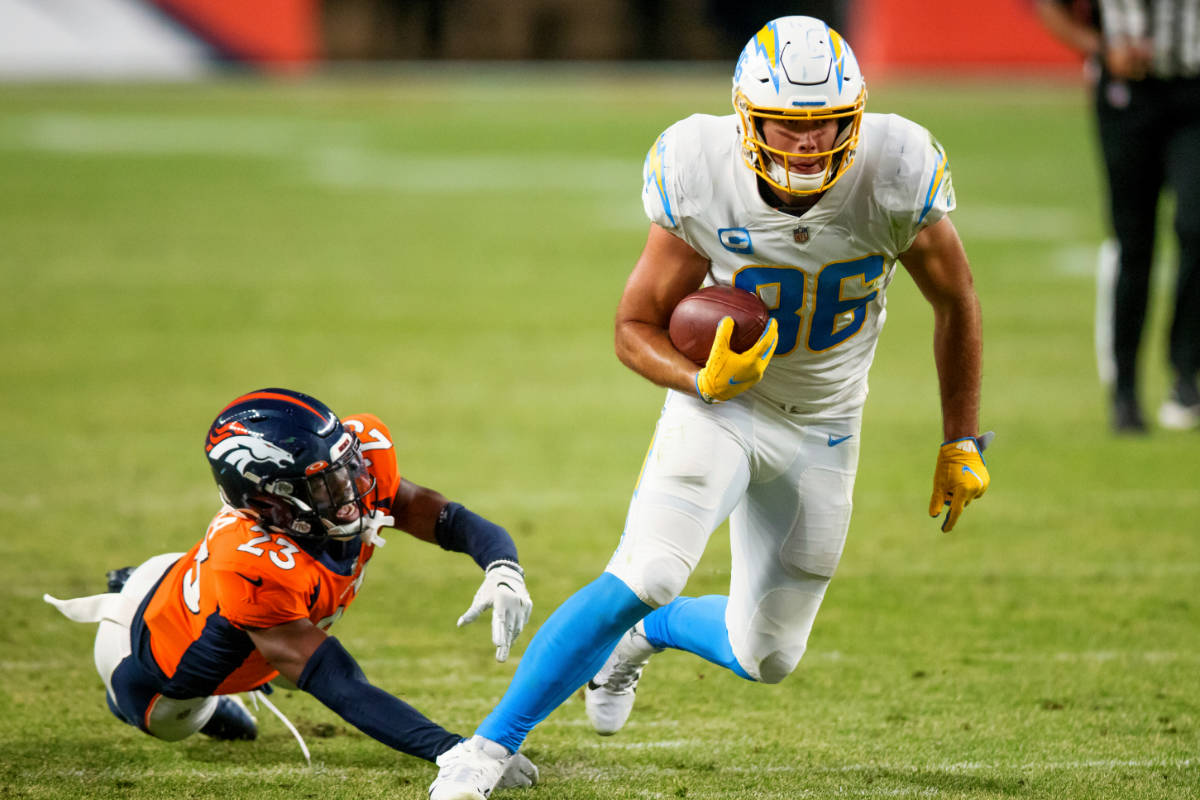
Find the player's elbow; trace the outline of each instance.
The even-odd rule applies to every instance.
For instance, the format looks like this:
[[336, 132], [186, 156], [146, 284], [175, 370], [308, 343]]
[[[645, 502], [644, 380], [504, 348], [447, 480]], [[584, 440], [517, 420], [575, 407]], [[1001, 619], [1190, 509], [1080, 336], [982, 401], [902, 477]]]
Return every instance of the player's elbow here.
[[625, 366], [635, 370], [635, 355], [637, 351], [639, 340], [636, 329], [638, 323], [633, 320], [618, 317], [615, 324], [614, 339], [614, 350], [617, 357]]

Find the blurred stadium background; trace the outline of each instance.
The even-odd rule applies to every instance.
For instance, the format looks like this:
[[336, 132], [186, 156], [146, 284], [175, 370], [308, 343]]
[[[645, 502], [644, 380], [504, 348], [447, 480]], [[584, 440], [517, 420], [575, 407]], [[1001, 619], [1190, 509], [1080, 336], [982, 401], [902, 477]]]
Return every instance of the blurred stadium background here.
[[[302, 693], [276, 697], [313, 746], [316, 768], [306, 771], [288, 732], [268, 715], [257, 743], [157, 743], [110, 719], [90, 659], [92, 630], [66, 622], [39, 598], [98, 592], [105, 570], [193, 544], [217, 500], [199, 445], [213, 414], [231, 397], [262, 385], [287, 385], [316, 395], [341, 412], [374, 411], [392, 427], [402, 472], [507, 525], [519, 541], [535, 603], [532, 628], [607, 561], [662, 398], [612, 356], [611, 314], [647, 230], [639, 203], [641, 159], [661, 129], [690, 112], [729, 113], [729, 77], [739, 47], [767, 18], [800, 11], [833, 19], [864, 62], [872, 111], [897, 112], [927, 125], [948, 149], [960, 207], [953, 215], [972, 260], [985, 315], [984, 425], [1000, 433], [988, 456], [994, 485], [949, 537], [924, 515], [939, 426], [927, 307], [902, 271], [889, 292], [889, 318], [872, 374], [851, 538], [799, 671], [779, 687], [750, 686], [680, 654], [653, 661], [634, 718], [621, 736], [599, 742], [572, 699], [529, 739], [545, 783], [531, 799], [880, 797], [1193, 798], [1200, 783], [1200, 600], [1200, 456], [1195, 433], [1113, 438], [1091, 348], [1094, 255], [1105, 225], [1081, 65], [1037, 27], [1030, 0], [871, 0], [787, 3], [721, 0], [252, 0], [0, 0], [0, 610], [0, 798], [422, 798], [433, 768], [373, 744]], [[335, 630], [373, 679], [453, 729], [468, 733], [504, 689], [527, 638], [504, 666], [492, 661], [485, 631], [453, 628], [479, 580], [472, 563], [396, 533], [373, 563], [363, 596]], [[1143, 360], [1147, 409], [1165, 393], [1162, 291], [1157, 292]], [[687, 592], [721, 592], [728, 584], [728, 545], [718, 533]]]
[[0, 76], [11, 78], [177, 78], [201, 76], [216, 67], [239, 65], [271, 72], [312, 72], [336, 63], [427, 60], [548, 61], [730, 61], [765, 19], [800, 12], [824, 19], [850, 39], [868, 75], [877, 79], [898, 69], [954, 74], [1012, 69], [1043, 72], [1075, 65], [1075, 58], [1038, 28], [1030, 0], [997, 0], [973, 4], [942, 0], [606, 0], [578, 3], [571, 0], [255, 0], [243, 3], [207, 0], [0, 0]]

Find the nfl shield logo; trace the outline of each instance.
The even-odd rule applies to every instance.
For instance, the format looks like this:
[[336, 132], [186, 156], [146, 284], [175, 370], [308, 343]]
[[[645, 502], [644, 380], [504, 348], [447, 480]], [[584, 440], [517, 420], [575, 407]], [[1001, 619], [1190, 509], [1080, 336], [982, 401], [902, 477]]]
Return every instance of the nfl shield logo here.
[[808, 228], [805, 226], [799, 226], [793, 230], [793, 236], [796, 243], [803, 244], [807, 243], [810, 237]]

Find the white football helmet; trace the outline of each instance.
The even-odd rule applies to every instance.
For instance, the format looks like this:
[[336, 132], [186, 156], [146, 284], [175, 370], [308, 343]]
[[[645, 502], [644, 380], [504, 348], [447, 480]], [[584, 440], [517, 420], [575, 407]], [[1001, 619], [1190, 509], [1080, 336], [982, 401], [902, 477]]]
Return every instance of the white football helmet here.
[[[738, 59], [733, 78], [733, 105], [739, 117], [743, 159], [750, 168], [772, 186], [794, 195], [811, 195], [830, 189], [845, 173], [853, 162], [867, 91], [856, 59], [846, 40], [822, 21], [808, 16], [786, 16], [768, 22], [746, 45]], [[817, 153], [794, 153], [767, 146], [760, 126], [764, 119], [799, 120], [837, 119], [839, 130], [832, 149]], [[815, 158], [825, 158], [825, 169], [811, 174], [790, 169], [791, 162], [798, 160], [810, 161]]]

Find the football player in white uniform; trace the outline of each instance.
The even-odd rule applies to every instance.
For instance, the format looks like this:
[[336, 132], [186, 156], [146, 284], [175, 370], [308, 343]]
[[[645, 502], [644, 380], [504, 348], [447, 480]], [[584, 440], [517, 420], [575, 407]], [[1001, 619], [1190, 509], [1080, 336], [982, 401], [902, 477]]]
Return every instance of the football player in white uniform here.
[[[885, 292], [900, 261], [934, 309], [934, 356], [941, 393], [944, 441], [938, 452], [930, 516], [949, 506], [942, 529], [952, 529], [966, 504], [983, 494], [989, 484], [978, 428], [981, 363], [981, 315], [967, 259], [949, 214], [955, 204], [945, 152], [924, 128], [897, 115], [864, 115], [866, 91], [855, 57], [843, 38], [814, 17], [783, 17], [766, 24], [744, 48], [733, 76], [733, 116], [694, 115], [666, 129], [646, 156], [643, 202], [651, 222], [649, 236], [620, 300], [616, 320], [616, 352], [628, 367], [669, 391], [615, 554], [603, 575], [563, 603], [532, 640], [505, 696], [470, 739], [442, 755], [431, 800], [478, 800], [487, 796], [504, 766], [504, 756], [517, 750], [531, 729], [588, 679], [586, 710], [597, 732], [613, 734], [625, 723], [633, 704], [633, 690], [650, 655], [666, 646], [691, 651], [750, 680], [775, 684], [796, 669], [818, 609], [840, 558], [848, 529], [868, 371], [885, 315]], [[672, 309], [685, 294], [714, 283], [757, 292], [773, 318], [758, 343], [743, 354], [729, 350], [732, 319], [721, 322], [707, 364], [700, 369], [671, 345], [666, 329]], [[729, 517], [732, 558], [729, 596], [679, 597], [713, 530]]]

